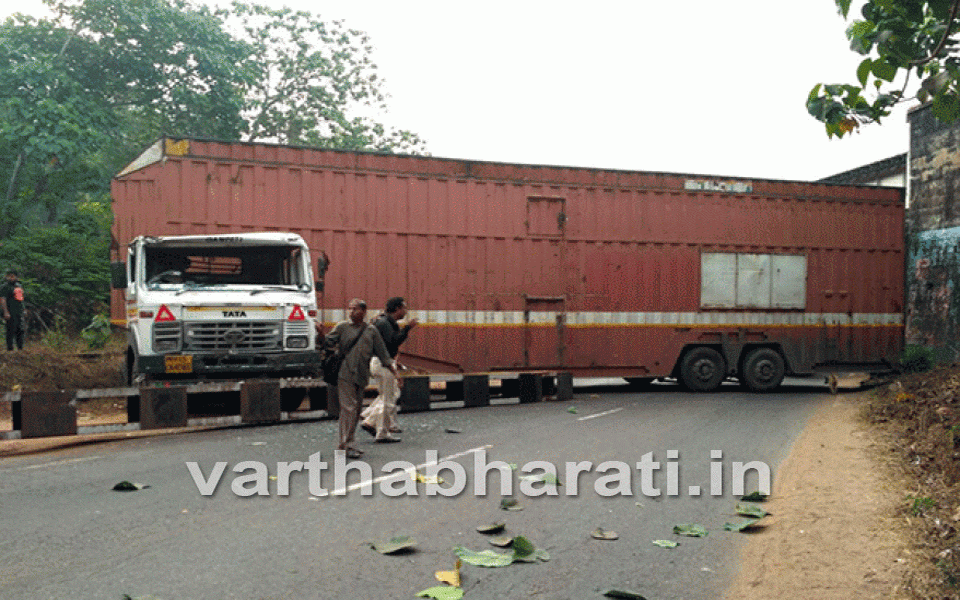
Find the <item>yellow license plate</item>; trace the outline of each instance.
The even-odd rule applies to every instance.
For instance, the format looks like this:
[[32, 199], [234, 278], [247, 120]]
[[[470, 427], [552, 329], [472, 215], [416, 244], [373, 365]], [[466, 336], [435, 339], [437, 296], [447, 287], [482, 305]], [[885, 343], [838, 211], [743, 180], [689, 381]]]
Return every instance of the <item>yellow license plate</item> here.
[[190, 373], [193, 371], [192, 364], [192, 355], [167, 355], [165, 358], [165, 373]]

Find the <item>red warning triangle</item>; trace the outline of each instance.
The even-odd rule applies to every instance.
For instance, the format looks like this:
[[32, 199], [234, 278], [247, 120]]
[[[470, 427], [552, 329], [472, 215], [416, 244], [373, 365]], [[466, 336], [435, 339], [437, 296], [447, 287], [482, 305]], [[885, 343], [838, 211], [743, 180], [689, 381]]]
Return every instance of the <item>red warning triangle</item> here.
[[155, 322], [163, 322], [172, 321], [176, 320], [174, 316], [171, 312], [166, 305], [161, 305], [157, 313], [155, 320]]
[[288, 319], [289, 320], [305, 320], [305, 316], [303, 311], [300, 305], [295, 305]]

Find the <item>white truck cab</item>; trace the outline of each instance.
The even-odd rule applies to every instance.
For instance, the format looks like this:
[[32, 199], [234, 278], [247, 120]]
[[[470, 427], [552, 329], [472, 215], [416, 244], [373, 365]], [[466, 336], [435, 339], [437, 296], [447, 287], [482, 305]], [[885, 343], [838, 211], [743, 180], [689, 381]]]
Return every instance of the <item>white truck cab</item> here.
[[[317, 313], [316, 292], [319, 283], [314, 281], [308, 246], [300, 235], [272, 232], [213, 235], [138, 237], [129, 242], [126, 262], [113, 264], [112, 285], [125, 291], [128, 344], [126, 355], [126, 376], [130, 385], [156, 379], [208, 379], [317, 376], [319, 369], [314, 322]], [[317, 268], [325, 270], [324, 257]]]

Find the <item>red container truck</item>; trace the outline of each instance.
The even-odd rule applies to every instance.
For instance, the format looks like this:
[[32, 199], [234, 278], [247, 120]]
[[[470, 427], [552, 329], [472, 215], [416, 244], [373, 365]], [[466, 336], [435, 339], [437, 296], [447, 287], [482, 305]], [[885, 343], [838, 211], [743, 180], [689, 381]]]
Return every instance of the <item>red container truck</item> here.
[[[326, 326], [343, 318], [348, 299], [362, 296], [375, 309], [391, 296], [403, 295], [421, 324], [403, 347], [401, 362], [434, 371], [459, 372], [563, 370], [579, 376], [618, 376], [640, 380], [674, 376], [691, 389], [707, 391], [734, 376], [752, 390], [774, 389], [786, 374], [876, 369], [895, 362], [903, 346], [904, 206], [902, 189], [645, 172], [524, 165], [189, 139], [161, 139], [112, 181], [117, 259], [135, 236], [281, 231], [302, 235], [312, 255], [329, 258], [317, 305]], [[114, 291], [113, 318], [124, 319], [124, 297]]]

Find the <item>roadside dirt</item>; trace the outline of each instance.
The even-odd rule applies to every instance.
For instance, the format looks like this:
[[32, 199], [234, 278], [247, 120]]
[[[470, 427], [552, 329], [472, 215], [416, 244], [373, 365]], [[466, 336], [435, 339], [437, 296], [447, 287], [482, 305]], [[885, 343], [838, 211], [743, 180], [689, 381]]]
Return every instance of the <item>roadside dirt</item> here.
[[766, 526], [754, 532], [742, 554], [741, 571], [726, 600], [803, 599], [830, 600], [835, 599], [908, 598], [901, 586], [910, 564], [905, 518], [896, 516], [898, 503], [902, 504], [905, 492], [891, 474], [889, 445], [876, 441], [880, 433], [862, 420], [861, 413], [869, 392], [839, 395], [815, 413], [777, 472], [771, 497], [763, 507], [773, 514], [765, 519]]

